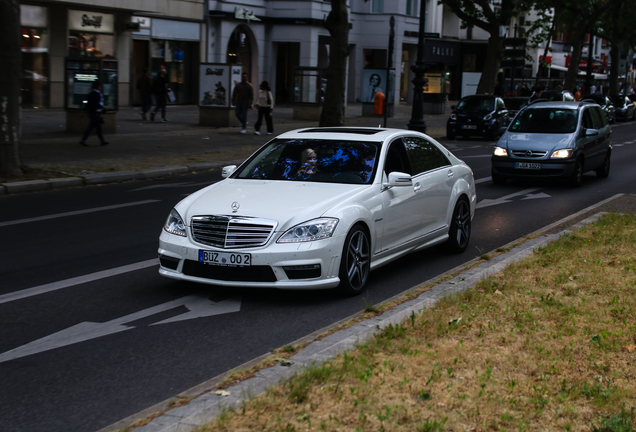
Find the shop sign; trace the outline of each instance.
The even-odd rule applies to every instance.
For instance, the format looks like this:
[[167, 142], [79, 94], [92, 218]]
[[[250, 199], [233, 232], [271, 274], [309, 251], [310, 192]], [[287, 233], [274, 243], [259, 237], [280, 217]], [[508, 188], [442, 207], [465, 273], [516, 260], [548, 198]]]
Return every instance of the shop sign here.
[[21, 26], [26, 27], [47, 28], [47, 7], [28, 5], [20, 5]]
[[255, 15], [254, 11], [244, 8], [236, 7], [235, 9], [235, 13], [234, 15], [236, 19], [243, 20], [247, 20], [248, 22], [253, 21], [261, 21], [261, 19], [255, 16]]
[[145, 17], [134, 16], [132, 17], [131, 18], [131, 22], [135, 23], [139, 23], [140, 28], [143, 29], [150, 29], [151, 27], [151, 22], [152, 22], [151, 18]]
[[69, 30], [73, 30], [85, 32], [102, 33], [114, 33], [114, 15], [96, 12], [86, 11], [68, 10], [68, 24]]
[[460, 57], [460, 53], [459, 44], [440, 41], [431, 41], [427, 40], [425, 47], [426, 51], [425, 56], [427, 62], [436, 63], [459, 63]]

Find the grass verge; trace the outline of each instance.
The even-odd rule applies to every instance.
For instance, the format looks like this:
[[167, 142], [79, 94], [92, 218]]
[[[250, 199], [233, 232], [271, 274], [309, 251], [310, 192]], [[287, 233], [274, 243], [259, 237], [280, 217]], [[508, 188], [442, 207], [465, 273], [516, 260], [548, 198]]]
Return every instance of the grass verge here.
[[329, 362], [306, 370], [284, 383], [244, 403], [242, 409], [224, 413], [198, 431], [410, 431], [569, 430], [621, 432], [636, 431], [636, 224], [635, 216], [610, 214], [584, 229], [565, 236], [464, 293], [444, 299], [433, 308], [413, 315], [402, 323], [379, 330], [374, 338]]

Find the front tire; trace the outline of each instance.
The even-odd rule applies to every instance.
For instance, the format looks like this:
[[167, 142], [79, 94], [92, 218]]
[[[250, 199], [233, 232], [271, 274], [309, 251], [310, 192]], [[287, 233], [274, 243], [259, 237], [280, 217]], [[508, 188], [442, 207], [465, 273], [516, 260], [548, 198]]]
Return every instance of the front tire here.
[[579, 158], [577, 160], [575, 164], [574, 171], [568, 181], [570, 186], [573, 187], [579, 187], [582, 185], [583, 171], [583, 161]]
[[351, 230], [346, 237], [343, 249], [339, 272], [340, 284], [337, 289], [343, 294], [349, 296], [354, 296], [363, 292], [370, 272], [370, 243], [368, 233], [360, 225], [356, 225]]
[[603, 179], [608, 177], [609, 176], [610, 168], [610, 152], [608, 152], [601, 167], [600, 167], [595, 171], [597, 176], [598, 177]]
[[449, 238], [446, 243], [446, 248], [451, 252], [456, 253], [460, 253], [465, 251], [469, 243], [471, 231], [471, 221], [470, 206], [466, 197], [461, 197], [456, 204], [453, 213], [449, 230]]

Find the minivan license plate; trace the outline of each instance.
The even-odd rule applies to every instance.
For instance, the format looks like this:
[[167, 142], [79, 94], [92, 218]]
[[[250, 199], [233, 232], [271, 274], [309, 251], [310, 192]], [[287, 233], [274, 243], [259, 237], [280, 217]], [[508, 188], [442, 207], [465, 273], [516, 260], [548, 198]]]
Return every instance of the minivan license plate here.
[[527, 163], [519, 162], [515, 164], [514, 168], [519, 169], [541, 170], [541, 164], [539, 163]]
[[251, 266], [251, 254], [241, 253], [231, 253], [199, 250], [199, 262], [215, 265], [224, 266], [236, 266], [238, 267]]

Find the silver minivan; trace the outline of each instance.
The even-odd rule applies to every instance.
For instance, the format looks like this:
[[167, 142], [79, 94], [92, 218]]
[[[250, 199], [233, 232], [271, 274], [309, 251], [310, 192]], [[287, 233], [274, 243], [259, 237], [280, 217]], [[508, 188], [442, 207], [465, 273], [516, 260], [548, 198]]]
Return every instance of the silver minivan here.
[[605, 178], [609, 175], [611, 150], [611, 129], [601, 109], [598, 105], [587, 102], [541, 102], [528, 106], [520, 111], [496, 145], [492, 157], [492, 181], [497, 184], [503, 183], [508, 179], [563, 179], [576, 188], [582, 184], [582, 177], [585, 172], [595, 171], [598, 177]]

